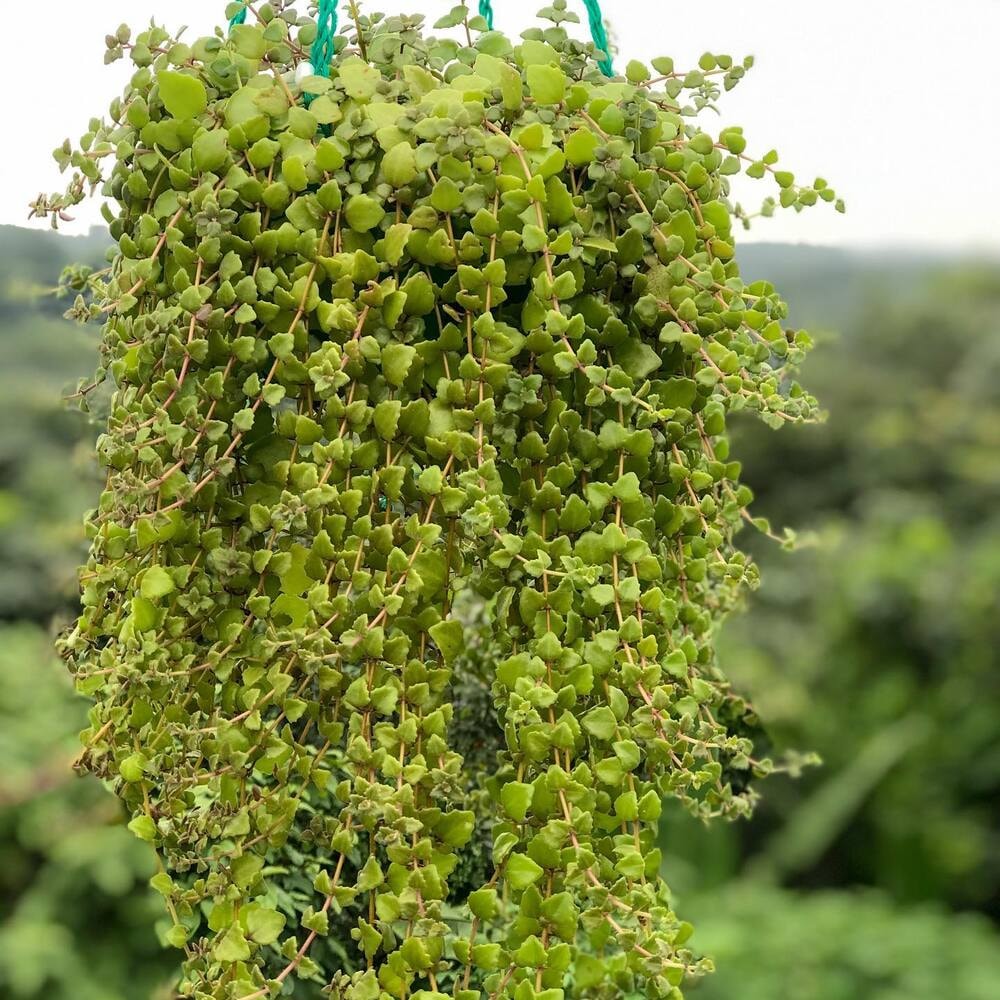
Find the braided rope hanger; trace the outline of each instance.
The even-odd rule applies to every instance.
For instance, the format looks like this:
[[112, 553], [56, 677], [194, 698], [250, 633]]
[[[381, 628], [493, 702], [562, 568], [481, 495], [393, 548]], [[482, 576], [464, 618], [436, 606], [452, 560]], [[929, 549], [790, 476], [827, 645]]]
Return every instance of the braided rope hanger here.
[[[336, 0], [320, 0], [317, 16], [317, 35], [310, 52], [310, 60], [316, 75], [329, 76], [330, 64], [335, 53], [335, 37], [338, 21]], [[245, 23], [250, 0], [243, 0], [242, 6], [230, 20], [229, 25], [230, 29], [237, 25]]]
[[[311, 62], [317, 74], [323, 76], [329, 75], [329, 65], [335, 53], [334, 39], [338, 20], [335, 0], [320, 0], [317, 20], [318, 32], [311, 51]], [[609, 44], [599, 0], [582, 0], [588, 12], [588, 21], [595, 48], [605, 57], [597, 62], [604, 76], [613, 77], [613, 67], [609, 48]], [[479, 13], [485, 20], [489, 29], [493, 29], [494, 14], [491, 0], [479, 0]], [[242, 6], [230, 20], [229, 27], [245, 23], [250, 0], [243, 0]]]
[[604, 54], [604, 58], [598, 61], [598, 65], [604, 75], [611, 78], [614, 74], [608, 39], [604, 25], [603, 15], [600, 7], [599, 0], [584, 0], [584, 4], [588, 12], [589, 24], [596, 49]]
[[[583, 0], [588, 13], [588, 20], [595, 48], [605, 57], [598, 61], [598, 65], [604, 75], [610, 77], [614, 74], [607, 36], [599, 0]], [[479, 0], [479, 13], [485, 20], [489, 29], [493, 29], [494, 14], [491, 0]]]

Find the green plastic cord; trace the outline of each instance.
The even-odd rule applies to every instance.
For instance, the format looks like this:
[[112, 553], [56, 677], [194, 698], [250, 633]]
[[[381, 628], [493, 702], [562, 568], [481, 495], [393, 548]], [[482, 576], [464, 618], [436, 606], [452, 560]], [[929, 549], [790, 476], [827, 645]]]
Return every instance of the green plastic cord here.
[[493, 12], [491, 0], [479, 0], [479, 14], [486, 20], [488, 28], [491, 30], [493, 29]]

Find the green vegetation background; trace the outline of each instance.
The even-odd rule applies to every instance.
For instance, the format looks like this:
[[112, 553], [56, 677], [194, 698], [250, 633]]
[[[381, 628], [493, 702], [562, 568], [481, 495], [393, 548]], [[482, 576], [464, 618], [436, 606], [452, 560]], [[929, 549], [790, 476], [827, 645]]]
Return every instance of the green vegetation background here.
[[[854, 254], [786, 245], [757, 245], [741, 253], [747, 273], [776, 280], [793, 307], [793, 323], [813, 329], [819, 343], [804, 377], [831, 412], [825, 425], [772, 432], [741, 425], [737, 449], [759, 498], [754, 512], [797, 529], [806, 543], [792, 556], [748, 532], [743, 538], [761, 561], [765, 584], [723, 636], [723, 662], [736, 683], [753, 695], [775, 748], [817, 750], [825, 762], [796, 781], [773, 778], [754, 823], [706, 828], [671, 812], [662, 827], [669, 880], [719, 971], [689, 993], [696, 1000], [994, 1000], [1000, 971], [1000, 539], [1000, 267], [888, 254]], [[103, 241], [0, 226], [0, 996], [20, 1000], [151, 1000], [169, 979], [172, 958], [157, 943], [158, 904], [144, 887], [152, 871], [147, 850], [124, 830], [114, 801], [96, 784], [74, 778], [69, 767], [86, 711], [50, 653], [52, 631], [74, 613], [74, 568], [83, 556], [81, 516], [101, 488], [87, 452], [95, 430], [59, 399], [94, 367], [95, 337], [60, 318], [67, 303], [46, 293], [66, 263], [101, 260]]]

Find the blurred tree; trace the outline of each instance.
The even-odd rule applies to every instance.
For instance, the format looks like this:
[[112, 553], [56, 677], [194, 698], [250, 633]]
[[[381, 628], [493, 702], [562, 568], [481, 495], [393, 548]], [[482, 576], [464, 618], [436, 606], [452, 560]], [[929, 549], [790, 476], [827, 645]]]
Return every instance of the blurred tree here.
[[99, 486], [85, 475], [86, 449], [75, 448], [90, 433], [81, 414], [61, 404], [61, 396], [92, 369], [93, 346], [79, 329], [59, 318], [68, 303], [47, 292], [55, 283], [61, 269], [75, 258], [99, 264], [105, 238], [69, 238], [7, 226], [0, 228], [0, 512], [0, 619], [47, 621], [52, 614], [76, 601], [74, 571], [83, 554], [82, 511], [94, 502]]
[[145, 885], [154, 872], [152, 852], [125, 829], [118, 803], [95, 781], [77, 779], [69, 766], [78, 749], [76, 733], [85, 723], [86, 705], [76, 697], [62, 667], [51, 653], [51, 638], [35, 626], [0, 626], [0, 759], [5, 763], [0, 778], [0, 996], [14, 1000], [145, 1000], [168, 976], [176, 956], [162, 950], [151, 925], [163, 909]]
[[715, 956], [717, 970], [684, 994], [692, 1000], [953, 1000], [994, 1000], [1000, 975], [1000, 956], [995, 933], [986, 919], [972, 915], [954, 916], [937, 907], [921, 906], [902, 911], [882, 894], [822, 891], [800, 894], [750, 882], [736, 883], [692, 910], [699, 927], [700, 946]]
[[47, 292], [64, 266], [78, 259], [99, 264], [105, 237], [74, 239], [11, 227], [0, 227], [0, 512], [0, 621], [0, 701], [0, 996], [20, 1000], [145, 1000], [169, 975], [175, 957], [161, 949], [152, 925], [163, 909], [145, 884], [154, 871], [152, 853], [125, 829], [117, 802], [94, 781], [76, 779], [70, 765], [79, 748], [76, 734], [86, 723], [86, 709], [53, 653], [51, 636], [39, 625], [71, 610], [76, 598], [75, 569], [84, 552], [82, 512], [96, 498], [99, 482], [86, 478], [89, 448], [81, 446], [92, 432], [81, 415], [62, 405], [61, 397], [92, 367], [92, 349], [78, 329], [59, 318], [68, 303]]
[[[939, 899], [1000, 914], [1000, 678], [995, 659], [1000, 637], [1000, 507], [1000, 276], [996, 271], [954, 270], [924, 281], [923, 291], [899, 301], [859, 300], [839, 338], [830, 338], [806, 380], [831, 412], [828, 424], [790, 433], [777, 447], [747, 425], [739, 445], [758, 497], [754, 512], [816, 532], [819, 546], [789, 559], [776, 549], [757, 547], [765, 583], [750, 614], [728, 625], [721, 653], [734, 682], [753, 692], [759, 713], [777, 744], [818, 750], [827, 764], [798, 783], [773, 784], [747, 841], [754, 866], [807, 885], [870, 884], [885, 887], [899, 900]], [[739, 830], [698, 832], [698, 850], [715, 852], [719, 878], [731, 872]]]

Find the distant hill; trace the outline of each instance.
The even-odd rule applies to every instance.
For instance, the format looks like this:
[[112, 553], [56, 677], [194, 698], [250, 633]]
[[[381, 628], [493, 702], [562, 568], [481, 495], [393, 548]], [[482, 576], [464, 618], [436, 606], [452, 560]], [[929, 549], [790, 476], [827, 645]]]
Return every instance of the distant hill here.
[[72, 263], [84, 263], [100, 266], [110, 242], [108, 235], [103, 230], [95, 228], [85, 235], [66, 235], [60, 232], [4, 225], [0, 229], [0, 322], [27, 311], [60, 317], [66, 306], [52, 297], [40, 293], [55, 285], [63, 268]]
[[885, 297], [888, 288], [894, 302], [904, 302], [918, 292], [925, 279], [953, 259], [946, 256], [885, 250], [853, 250], [800, 244], [760, 242], [742, 244], [737, 253], [745, 279], [766, 279], [773, 282], [789, 303], [791, 324], [817, 330], [843, 329], [854, 325], [858, 311], [874, 296]]
[[0, 515], [0, 619], [33, 619], [44, 623], [52, 614], [75, 604], [74, 567], [84, 554], [81, 514], [95, 500], [99, 486], [88, 477], [89, 459], [79, 445], [93, 433], [80, 413], [62, 403], [63, 395], [94, 370], [96, 362], [96, 331], [85, 330], [61, 318], [69, 302], [50, 294], [64, 266], [76, 261], [100, 266], [109, 240], [100, 230], [79, 238], [13, 226], [0, 226]]

